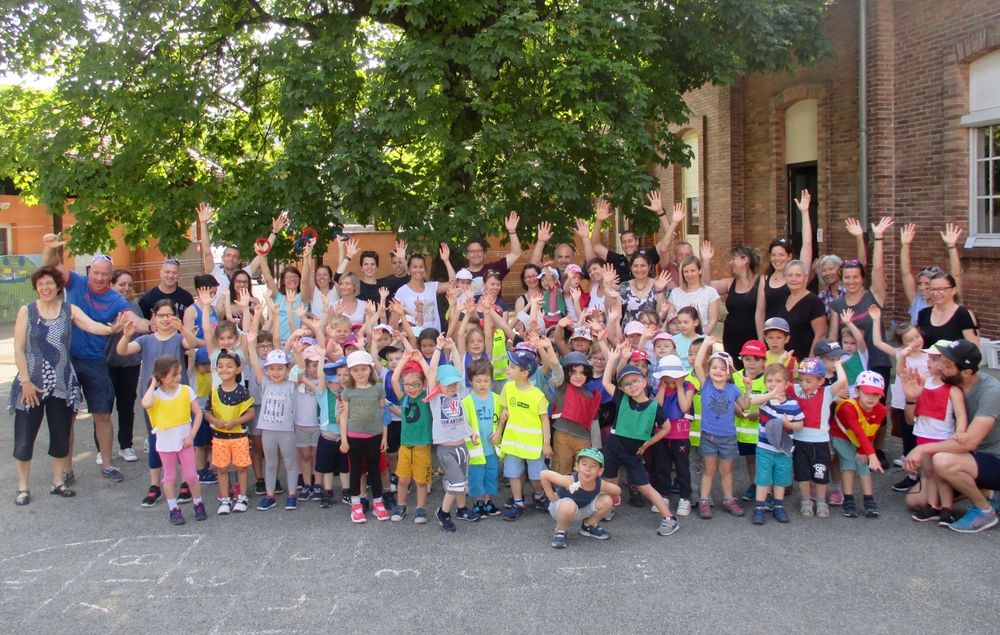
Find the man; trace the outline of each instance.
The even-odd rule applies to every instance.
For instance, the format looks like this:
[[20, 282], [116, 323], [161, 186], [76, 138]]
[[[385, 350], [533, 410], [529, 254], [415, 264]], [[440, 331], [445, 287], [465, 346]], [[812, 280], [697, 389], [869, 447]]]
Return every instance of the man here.
[[392, 273], [377, 280], [378, 287], [385, 287], [389, 292], [389, 297], [387, 301], [393, 297], [398, 289], [409, 282], [410, 278], [408, 274], [407, 259], [406, 253], [407, 249], [407, 242], [403, 240], [397, 240], [395, 243], [395, 248], [391, 253], [391, 259]]
[[[111, 462], [114, 432], [111, 417], [114, 392], [108, 369], [106, 352], [107, 337], [87, 333], [73, 324], [72, 329], [71, 362], [84, 393], [88, 410], [93, 418], [98, 447], [102, 460], [101, 474], [113, 482], [121, 482], [125, 477]], [[94, 255], [86, 277], [68, 269], [63, 262], [59, 249], [64, 244], [54, 233], [43, 236], [43, 262], [57, 268], [64, 280], [66, 301], [78, 307], [90, 318], [100, 323], [112, 323], [121, 312], [129, 315], [139, 332], [148, 332], [148, 321], [138, 318], [131, 312], [129, 302], [115, 290], [111, 289], [110, 279], [114, 268], [110, 256], [100, 254]], [[72, 470], [64, 476], [71, 483], [74, 476]], [[71, 457], [74, 438], [71, 434], [69, 453]]]
[[[965, 435], [957, 435], [954, 439], [919, 445], [907, 455], [903, 466], [909, 473], [916, 473], [926, 455], [931, 455], [935, 478], [968, 498], [972, 506], [964, 516], [949, 525], [952, 530], [963, 533], [979, 532], [997, 525], [998, 518], [983, 490], [1000, 490], [1000, 426], [996, 425], [1000, 412], [1000, 381], [988, 375], [978, 373], [982, 355], [977, 346], [968, 340], [960, 339], [941, 349], [940, 367], [943, 381], [962, 389], [969, 423]], [[912, 370], [904, 375], [907, 410], [910, 415], [923, 387], [923, 379]], [[922, 493], [913, 492], [907, 502], [912, 507], [922, 507], [927, 502], [918, 500]]]
[[180, 287], [178, 283], [180, 274], [180, 261], [175, 258], [168, 258], [163, 261], [160, 271], [160, 281], [158, 285], [144, 293], [138, 302], [143, 317], [151, 320], [154, 304], [163, 299], [169, 299], [174, 305], [175, 315], [183, 315], [186, 308], [194, 303], [193, 296], [186, 290]]
[[[551, 224], [546, 221], [538, 225], [537, 232], [537, 240], [532, 252], [530, 262], [540, 267], [546, 266], [543, 260], [545, 246], [552, 238]], [[565, 279], [565, 269], [567, 265], [575, 262], [576, 252], [575, 244], [570, 243], [560, 243], [555, 247], [554, 254], [553, 263], [558, 270], [561, 279]]]
[[[651, 264], [650, 277], [654, 276], [656, 266], [662, 257], [666, 258], [673, 242], [675, 233], [686, 216], [682, 202], [675, 204], [672, 215], [669, 219], [662, 206], [660, 195], [656, 190], [648, 194], [648, 203], [644, 206], [655, 213], [659, 217], [661, 234], [654, 248], [639, 249], [640, 241], [633, 230], [625, 230], [620, 233], [620, 241], [624, 253], [618, 253], [610, 250], [601, 243], [601, 228], [605, 220], [611, 217], [611, 210], [608, 202], [599, 198], [595, 203], [595, 222], [590, 238], [595, 255], [613, 265], [622, 283], [632, 279], [631, 258], [638, 254], [644, 255]], [[668, 285], [671, 288], [679, 284], [679, 276], [676, 270], [671, 272], [672, 279]]]
[[[219, 283], [219, 287], [228, 291], [232, 276], [241, 268], [253, 278], [254, 272], [252, 265], [242, 266], [240, 249], [232, 245], [227, 246], [223, 252], [221, 267], [214, 262], [208, 224], [214, 217], [214, 209], [205, 202], [201, 202], [197, 209], [201, 240], [201, 247], [204, 272], [213, 275]], [[272, 246], [278, 233], [288, 225], [287, 214], [283, 212], [272, 220], [272, 230], [267, 239]], [[216, 305], [224, 294], [220, 293], [215, 297]]]
[[477, 300], [482, 295], [484, 287], [484, 276], [487, 271], [495, 271], [502, 280], [513, 265], [521, 257], [522, 249], [517, 233], [519, 215], [513, 211], [507, 216], [504, 223], [509, 235], [510, 251], [498, 260], [485, 264], [486, 246], [480, 239], [470, 239], [466, 245], [466, 252], [468, 263], [467, 269], [473, 274], [472, 290]]

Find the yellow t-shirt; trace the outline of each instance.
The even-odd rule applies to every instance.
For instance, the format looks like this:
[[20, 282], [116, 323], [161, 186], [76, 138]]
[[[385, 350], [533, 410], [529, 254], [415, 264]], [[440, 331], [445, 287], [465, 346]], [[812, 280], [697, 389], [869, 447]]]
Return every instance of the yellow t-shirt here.
[[173, 395], [168, 395], [158, 388], [154, 390], [152, 407], [147, 409], [152, 429], [163, 430], [191, 423], [191, 402], [196, 400], [196, 396], [189, 386], [181, 384]]
[[212, 390], [212, 372], [204, 372], [196, 370], [195, 373], [195, 390], [198, 397], [208, 397]]

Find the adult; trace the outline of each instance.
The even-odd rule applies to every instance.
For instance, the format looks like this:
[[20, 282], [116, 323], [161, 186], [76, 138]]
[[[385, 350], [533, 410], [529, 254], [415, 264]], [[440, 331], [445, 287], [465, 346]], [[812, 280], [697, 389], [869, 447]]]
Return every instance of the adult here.
[[397, 290], [409, 281], [407, 255], [406, 257], [407, 243], [403, 240], [397, 240], [394, 245], [394, 249], [391, 254], [391, 261], [392, 273], [377, 280], [379, 288], [385, 287], [389, 292], [389, 298], [393, 297]]
[[371, 301], [376, 303], [380, 303], [379, 289], [378, 280], [376, 276], [379, 264], [379, 256], [375, 251], [369, 250], [361, 251], [360, 258], [360, 272], [358, 275], [358, 289], [357, 296], [362, 302]]
[[711, 335], [718, 321], [721, 301], [719, 292], [712, 286], [703, 283], [703, 266], [701, 260], [694, 256], [689, 256], [680, 263], [680, 280], [678, 285], [669, 291], [669, 302], [676, 310], [689, 305], [697, 309], [704, 333]]
[[[141, 316], [148, 320], [152, 317], [153, 306], [162, 299], [169, 299], [173, 304], [176, 315], [182, 315], [188, 306], [191, 306], [194, 302], [193, 296], [186, 290], [179, 286], [180, 268], [180, 261], [175, 258], [166, 258], [160, 266], [160, 280], [158, 284], [144, 293], [138, 302], [140, 308]], [[224, 287], [229, 288], [228, 282]]]
[[818, 289], [817, 294], [823, 302], [827, 315], [829, 316], [831, 304], [846, 292], [841, 276], [841, 270], [844, 260], [835, 254], [828, 254], [819, 258], [815, 265], [813, 273], [817, 278]]
[[[541, 268], [547, 264], [543, 259], [545, 246], [551, 239], [553, 235], [550, 222], [541, 222], [537, 228], [536, 241], [529, 262]], [[576, 254], [575, 244], [563, 242], [555, 245], [552, 263], [559, 272], [564, 279], [566, 267], [575, 262]]]
[[[910, 253], [910, 246], [916, 235], [916, 225], [911, 223], [901, 228], [900, 271], [904, 290], [909, 306], [908, 311], [911, 323], [916, 324], [920, 310], [931, 305], [930, 281], [944, 271], [934, 265], [921, 270], [915, 278], [912, 272]], [[961, 294], [961, 264], [957, 246], [957, 242], [964, 231], [953, 223], [947, 223], [944, 231], [939, 233], [946, 247], [951, 275], [955, 281], [956, 294]]]
[[956, 279], [948, 273], [940, 272], [930, 282], [928, 289], [930, 297], [930, 306], [919, 310], [916, 323], [926, 343], [932, 343], [942, 339], [949, 340], [966, 339], [978, 345], [980, 340], [977, 320], [971, 311], [958, 303]]
[[514, 309], [516, 313], [527, 312], [530, 310], [529, 302], [531, 297], [541, 293], [541, 280], [542, 266], [534, 262], [530, 262], [523, 267], [520, 275], [521, 285], [524, 292], [515, 301]]
[[[606, 200], [598, 199], [595, 203], [595, 221], [590, 237], [593, 253], [613, 266], [621, 283], [628, 282], [632, 277], [632, 258], [640, 253], [650, 265], [655, 276], [655, 266], [670, 252], [674, 235], [685, 216], [683, 203], [674, 204], [672, 215], [668, 216], [663, 208], [660, 193], [652, 190], [647, 196], [647, 203], [644, 207], [654, 212], [659, 217], [661, 234], [653, 248], [639, 249], [640, 241], [634, 230], [626, 229], [619, 234], [622, 253], [612, 251], [601, 243], [602, 225], [612, 215], [610, 205]], [[671, 275], [671, 286], [677, 283], [679, 276], [675, 270]]]
[[[114, 393], [114, 407], [117, 413], [118, 425], [117, 439], [119, 446], [118, 456], [128, 462], [138, 461], [133, 446], [135, 407], [141, 360], [141, 355], [119, 355], [115, 349], [121, 334], [116, 333], [108, 337], [107, 348], [108, 369]], [[122, 269], [115, 269], [111, 276], [111, 287], [128, 301], [132, 312], [137, 317], [143, 316], [140, 306], [133, 298], [133, 277], [129, 271]]]
[[[406, 309], [406, 318], [412, 323], [423, 328], [434, 328], [441, 332], [441, 322], [436, 295], [447, 292], [455, 283], [449, 268], [450, 281], [441, 283], [426, 280], [427, 268], [425, 257], [421, 254], [411, 254], [408, 259], [409, 281], [397, 290], [395, 297]], [[450, 248], [442, 242], [440, 249], [441, 259], [448, 261], [450, 254]], [[498, 277], [500, 272], [494, 272]], [[416, 319], [419, 313], [420, 319]]]
[[278, 309], [276, 317], [278, 323], [274, 326], [278, 331], [281, 344], [287, 341], [298, 327], [297, 318], [297, 313], [303, 302], [301, 291], [301, 284], [303, 277], [308, 279], [312, 277], [312, 256], [313, 240], [304, 247], [302, 262], [303, 269], [301, 271], [293, 265], [286, 265], [279, 275], [280, 284], [272, 276], [267, 260], [266, 254], [259, 252], [254, 261], [261, 271], [262, 277]]
[[[996, 425], [1000, 414], [1000, 381], [986, 374], [980, 374], [978, 370], [982, 360], [977, 344], [966, 339], [959, 339], [942, 349], [938, 366], [944, 382], [957, 386], [962, 390], [968, 419], [966, 434], [948, 440], [918, 445], [905, 457], [904, 468], [909, 472], [916, 472], [927, 455], [931, 456], [934, 479], [967, 497], [972, 506], [964, 516], [948, 526], [952, 529], [962, 533], [983, 531], [997, 524], [997, 516], [983, 490], [1000, 490], [1000, 426]], [[912, 408], [923, 387], [923, 378], [914, 372], [907, 372], [904, 382], [908, 411]], [[922, 488], [914, 488], [906, 499], [911, 509], [922, 509], [927, 505], [926, 494]]]
[[605, 308], [604, 272], [607, 262], [597, 257], [586, 260], [585, 267], [589, 281], [588, 299], [587, 308], [603, 313]]
[[[668, 286], [669, 276], [665, 271], [655, 278], [649, 275], [655, 265], [645, 253], [636, 253], [631, 258], [630, 279], [621, 283], [618, 291], [622, 309], [621, 325], [633, 320], [637, 320], [640, 314], [647, 311], [653, 311], [662, 316], [666, 309], [666, 301], [664, 294]], [[606, 279], [614, 276], [613, 265], [609, 262], [604, 274]]]
[[[783, 236], [773, 240], [768, 247], [769, 267], [758, 288], [758, 296], [755, 317], [755, 322], [757, 339], [763, 341], [763, 324], [769, 318], [782, 316], [787, 311], [785, 302], [789, 294], [789, 290], [785, 281], [784, 270], [788, 262], [793, 259], [793, 249], [791, 241]], [[800, 214], [802, 231], [802, 246], [799, 256], [799, 261], [812, 262], [812, 231], [809, 210], [811, 195], [808, 190], [802, 189], [799, 199], [794, 200]]]
[[811, 356], [816, 341], [827, 336], [829, 326], [822, 300], [806, 288], [810, 268], [803, 260], [791, 260], [784, 266], [784, 276], [789, 292], [785, 300], [784, 313], [780, 315], [788, 322], [790, 339], [786, 347], [800, 358]]
[[[360, 325], [364, 323], [366, 302], [357, 295], [361, 284], [358, 275], [351, 271], [342, 275], [338, 283], [338, 291], [341, 298], [332, 306], [335, 314], [344, 316], [351, 320], [352, 325]], [[380, 301], [376, 298], [375, 302]]]
[[517, 233], [519, 221], [519, 215], [514, 210], [505, 219], [504, 224], [509, 236], [510, 249], [507, 254], [490, 263], [485, 263], [486, 245], [481, 239], [469, 239], [466, 244], [467, 268], [473, 276], [472, 285], [473, 294], [477, 300], [483, 293], [486, 272], [492, 271], [499, 275], [501, 280], [505, 277], [522, 254], [522, 248]]
[[[226, 306], [225, 318], [237, 324], [241, 329], [250, 327], [252, 323], [252, 317], [258, 311], [262, 309], [260, 301], [252, 294], [252, 280], [249, 273], [241, 269], [232, 274]], [[241, 296], [246, 296], [247, 304], [245, 308], [240, 301]], [[199, 321], [196, 314], [195, 322]]]
[[[43, 417], [47, 420], [49, 435], [49, 455], [52, 459], [51, 493], [63, 497], [73, 497], [76, 493], [66, 487], [64, 475], [73, 473], [70, 465], [72, 424], [77, 411], [82, 404], [78, 376], [71, 361], [72, 341], [79, 338], [77, 333], [104, 339], [113, 332], [120, 331], [125, 319], [116, 313], [114, 326], [102, 324], [93, 319], [79, 306], [62, 299], [64, 273], [54, 266], [44, 266], [32, 274], [30, 280], [38, 298], [19, 309], [14, 326], [14, 350], [17, 373], [10, 394], [9, 409], [14, 415], [14, 456], [18, 477], [17, 506], [30, 503], [29, 475], [34, 445]], [[110, 415], [106, 414], [106, 424], [100, 437], [107, 445], [105, 460], [110, 465]], [[45, 236], [46, 251], [60, 243], [52, 234]], [[107, 393], [110, 389], [105, 363], [104, 371]], [[106, 286], [110, 277], [110, 270], [102, 274]], [[86, 282], [74, 281], [76, 285], [86, 287]], [[104, 474], [114, 480], [122, 480], [110, 474]], [[92, 389], [88, 398], [96, 396]], [[118, 469], [110, 469], [120, 477]]]
[[[244, 270], [253, 278], [256, 265], [252, 262], [247, 267], [242, 266], [240, 249], [234, 245], [227, 245], [223, 251], [221, 266], [215, 263], [208, 224], [214, 218], [215, 210], [205, 202], [201, 202], [197, 209], [197, 214], [201, 239], [201, 248], [204, 272], [212, 275], [217, 279], [219, 289], [228, 289], [233, 275], [239, 270]], [[273, 245], [277, 235], [288, 225], [287, 214], [283, 212], [272, 220], [272, 230], [267, 239], [269, 245]], [[216, 294], [215, 304], [221, 301], [221, 294]]]
[[742, 368], [740, 352], [744, 343], [757, 337], [754, 320], [758, 296], [758, 285], [761, 278], [755, 274], [760, 261], [760, 256], [757, 250], [742, 244], [731, 247], [730, 262], [730, 276], [715, 280], [710, 280], [711, 268], [710, 264], [715, 254], [710, 241], [704, 240], [701, 247], [701, 254], [703, 261], [703, 281], [714, 288], [724, 301], [727, 312], [727, 316], [723, 324], [723, 348], [732, 357], [738, 368]]

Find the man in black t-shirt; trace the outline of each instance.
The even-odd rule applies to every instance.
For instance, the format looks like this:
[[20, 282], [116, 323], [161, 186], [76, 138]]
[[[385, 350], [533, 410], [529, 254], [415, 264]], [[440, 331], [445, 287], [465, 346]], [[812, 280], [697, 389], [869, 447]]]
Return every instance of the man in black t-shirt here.
[[468, 263], [467, 269], [473, 274], [472, 291], [477, 299], [482, 295], [484, 288], [484, 277], [489, 270], [495, 272], [502, 280], [522, 254], [522, 248], [517, 233], [519, 218], [518, 214], [512, 211], [505, 220], [505, 226], [509, 234], [510, 250], [506, 255], [495, 261], [485, 264], [486, 246], [480, 239], [470, 239], [466, 245], [466, 252]]
[[[607, 201], [600, 199], [595, 202], [595, 221], [590, 238], [595, 255], [613, 265], [622, 283], [632, 279], [631, 260], [635, 255], [643, 255], [650, 261], [650, 277], [656, 277], [656, 265], [660, 262], [661, 256], [668, 257], [676, 232], [685, 218], [685, 211], [682, 203], [675, 204], [669, 219], [664, 209], [658, 192], [654, 191], [648, 194], [648, 204], [644, 206], [655, 213], [659, 217], [661, 234], [653, 248], [639, 249], [640, 241], [633, 230], [625, 230], [620, 233], [620, 241], [624, 253], [619, 253], [609, 249], [601, 243], [601, 228], [605, 220], [611, 217], [611, 208]], [[669, 289], [679, 284], [677, 277], [671, 272], [673, 278], [668, 285]]]
[[163, 299], [170, 299], [173, 303], [176, 316], [182, 316], [186, 308], [194, 303], [193, 296], [187, 291], [179, 286], [180, 262], [175, 258], [168, 258], [163, 261], [160, 271], [160, 283], [142, 295], [138, 302], [143, 317], [151, 320], [154, 304]]

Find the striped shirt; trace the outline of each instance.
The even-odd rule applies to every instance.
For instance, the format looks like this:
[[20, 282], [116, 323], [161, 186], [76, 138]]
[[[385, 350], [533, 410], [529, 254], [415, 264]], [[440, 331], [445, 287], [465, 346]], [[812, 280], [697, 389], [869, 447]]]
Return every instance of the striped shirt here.
[[[786, 398], [783, 402], [777, 402], [772, 399], [759, 407], [759, 430], [757, 447], [774, 452], [780, 453], [781, 449], [776, 447], [769, 443], [766, 431], [768, 422], [774, 419], [786, 417], [792, 421], [802, 421], [804, 416], [797, 402], [793, 399]], [[783, 434], [788, 434], [787, 429]]]

